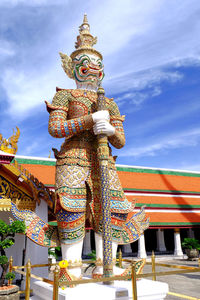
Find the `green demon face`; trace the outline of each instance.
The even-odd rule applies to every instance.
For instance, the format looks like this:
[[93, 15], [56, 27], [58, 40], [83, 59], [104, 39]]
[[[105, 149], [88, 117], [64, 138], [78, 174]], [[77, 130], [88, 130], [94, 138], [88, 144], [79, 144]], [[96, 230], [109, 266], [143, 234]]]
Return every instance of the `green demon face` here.
[[74, 67], [74, 74], [75, 80], [79, 83], [83, 83], [90, 84], [94, 86], [98, 87], [103, 79], [104, 75], [103, 65], [101, 60], [97, 55], [93, 54], [80, 54], [73, 59]]

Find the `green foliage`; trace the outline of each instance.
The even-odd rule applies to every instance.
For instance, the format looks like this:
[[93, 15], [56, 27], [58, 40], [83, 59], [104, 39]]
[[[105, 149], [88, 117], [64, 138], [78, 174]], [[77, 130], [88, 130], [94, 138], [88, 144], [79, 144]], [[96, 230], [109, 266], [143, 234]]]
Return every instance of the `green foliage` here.
[[89, 256], [92, 261], [95, 261], [93, 262], [92, 262], [85, 268], [84, 273], [86, 273], [89, 268], [93, 267], [94, 268], [95, 267], [96, 255], [96, 251], [94, 250], [92, 250], [92, 252], [86, 255]]
[[26, 225], [25, 225], [24, 221], [22, 221], [16, 220], [15, 222], [14, 220], [10, 226], [10, 229], [12, 233], [25, 233], [26, 229]]
[[186, 249], [195, 249], [200, 250], [200, 244], [198, 240], [194, 238], [184, 238], [184, 241], [182, 243], [182, 247]]
[[5, 275], [5, 279], [8, 280], [14, 280], [15, 278], [15, 274], [11, 272], [9, 272]]
[[4, 234], [2, 235], [8, 234], [6, 235], [10, 234], [21, 233], [25, 233], [26, 227], [24, 222], [18, 220], [14, 221], [10, 224], [6, 224], [3, 220], [0, 219], [0, 234]]
[[[48, 248], [48, 255], [54, 256], [56, 259], [60, 256], [62, 256], [61, 249], [61, 247], [57, 247], [53, 248], [55, 247], [52, 247]], [[53, 250], [51, 249], [55, 249], [55, 251]]]
[[88, 256], [92, 259], [90, 260], [96, 261], [96, 251], [94, 250], [92, 250], [92, 252], [86, 255]]
[[1, 256], [0, 257], [0, 265], [3, 265], [7, 263], [8, 261], [8, 260], [7, 256], [3, 255]]
[[4, 221], [0, 219], [0, 233], [3, 234], [7, 233], [8, 231], [9, 225], [7, 225]]
[[1, 242], [0, 240], [0, 247], [4, 248], [2, 249], [10, 248], [14, 243], [14, 239], [13, 239], [9, 238], [11, 239], [6, 239]]
[[6, 272], [8, 268], [8, 259], [6, 255], [5, 250], [6, 248], [10, 248], [15, 242], [14, 237], [16, 233], [25, 233], [26, 227], [24, 222], [18, 220], [14, 221], [10, 224], [6, 224], [3, 220], [0, 219], [0, 255], [1, 253], [0, 260], [0, 266], [2, 267], [2, 271], [0, 281], [0, 283], [1, 287], [4, 283], [5, 279], [14, 279], [15, 275], [9, 271], [6, 276]]

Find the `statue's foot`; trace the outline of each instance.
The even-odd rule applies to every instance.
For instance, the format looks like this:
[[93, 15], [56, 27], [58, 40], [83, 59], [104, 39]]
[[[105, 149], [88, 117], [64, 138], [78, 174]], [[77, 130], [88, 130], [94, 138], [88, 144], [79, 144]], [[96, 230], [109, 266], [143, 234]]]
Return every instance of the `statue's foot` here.
[[[117, 267], [114, 266], [113, 269], [113, 276], [117, 276], [121, 277], [122, 276], [131, 275], [131, 266], [127, 267], [129, 268], [124, 269]], [[92, 278], [102, 278], [103, 276], [103, 267], [98, 267], [94, 268], [94, 269], [92, 273]]]
[[64, 282], [66, 283], [62, 286], [63, 290], [65, 287], [75, 287], [75, 284], [67, 284], [67, 282], [70, 282], [74, 280], [78, 280], [82, 279], [82, 275], [80, 274], [79, 276], [75, 276], [71, 271], [69, 272], [70, 271], [66, 268], [61, 268], [60, 270], [59, 277], [59, 281], [60, 283]]
[[[116, 276], [120, 276], [118, 277], [125, 276], [130, 276], [132, 271], [132, 267], [131, 265], [125, 269], [114, 266], [113, 269], [113, 275]], [[141, 259], [143, 260], [136, 261], [135, 264], [135, 268], [136, 274], [141, 274], [146, 261], [145, 259]], [[96, 266], [93, 271], [92, 273], [92, 277], [95, 278], [102, 278], [103, 276], [103, 267], [101, 266]]]

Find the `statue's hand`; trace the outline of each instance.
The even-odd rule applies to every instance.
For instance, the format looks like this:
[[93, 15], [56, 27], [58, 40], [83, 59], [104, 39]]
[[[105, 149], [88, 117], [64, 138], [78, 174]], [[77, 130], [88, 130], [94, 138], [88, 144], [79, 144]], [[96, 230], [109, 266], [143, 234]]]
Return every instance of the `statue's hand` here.
[[109, 122], [105, 120], [101, 120], [101, 121], [96, 122], [93, 127], [93, 130], [95, 135], [104, 134], [108, 136], [111, 136], [115, 134], [115, 127], [112, 126]]
[[96, 112], [92, 114], [93, 122], [95, 123], [100, 121], [103, 120], [109, 121], [110, 120], [110, 116], [108, 111], [106, 110], [103, 110]]

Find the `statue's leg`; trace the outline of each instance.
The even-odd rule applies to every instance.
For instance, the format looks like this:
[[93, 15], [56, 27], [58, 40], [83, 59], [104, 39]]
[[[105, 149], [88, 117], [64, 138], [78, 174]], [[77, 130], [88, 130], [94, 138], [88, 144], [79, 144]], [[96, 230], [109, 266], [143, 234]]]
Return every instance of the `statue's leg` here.
[[[95, 274], [103, 274], [103, 242], [102, 235], [95, 233], [95, 237], [96, 253], [96, 257], [97, 261], [95, 270]], [[116, 257], [118, 245], [116, 242], [112, 242], [112, 252], [113, 264], [115, 264]], [[115, 266], [113, 268], [114, 275], [121, 275], [124, 271], [124, 269], [119, 268]]]
[[[73, 166], [57, 164], [56, 171], [56, 191], [57, 195], [56, 212], [56, 216], [58, 227], [59, 238], [62, 250], [62, 259], [69, 261], [69, 267], [59, 274], [67, 279], [68, 274], [73, 280], [72, 276], [73, 277], [79, 278], [81, 274], [81, 259], [83, 244], [83, 240], [85, 233], [85, 221], [87, 196], [86, 181], [88, 177], [89, 173], [89, 168], [77, 165]], [[72, 267], [71, 269], [70, 264]]]
[[62, 253], [62, 259], [68, 261], [68, 265], [67, 269], [62, 269], [60, 273], [60, 278], [64, 280], [77, 279], [81, 276], [81, 270], [82, 262], [81, 255], [82, 257], [83, 240], [85, 232], [85, 213], [83, 212], [77, 213], [62, 210], [58, 211], [56, 216], [58, 225], [58, 230]]
[[83, 242], [83, 238], [82, 240], [73, 244], [65, 244], [61, 243], [62, 255], [63, 260], [67, 260], [72, 266], [72, 268], [69, 268], [69, 272], [78, 278], [81, 276], [82, 254]]

